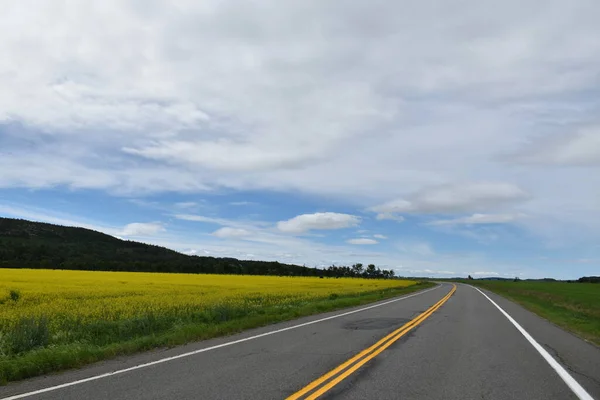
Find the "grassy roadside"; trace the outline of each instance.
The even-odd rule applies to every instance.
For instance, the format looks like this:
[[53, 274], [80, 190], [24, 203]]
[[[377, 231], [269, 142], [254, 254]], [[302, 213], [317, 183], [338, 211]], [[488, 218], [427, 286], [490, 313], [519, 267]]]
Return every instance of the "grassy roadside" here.
[[131, 354], [159, 347], [170, 347], [196, 341], [234, 334], [249, 329], [268, 325], [273, 323], [291, 320], [301, 317], [365, 304], [413, 292], [434, 286], [434, 283], [421, 282], [412, 286], [374, 291], [353, 295], [332, 296], [318, 299], [295, 308], [283, 308], [274, 306], [262, 308], [246, 315], [236, 315], [232, 318], [210, 323], [192, 323], [175, 326], [164, 332], [142, 336], [134, 339], [102, 345], [95, 345], [83, 343], [73, 343], [43, 348], [12, 357], [0, 357], [0, 384], [73, 368], [122, 355]]
[[540, 316], [588, 341], [600, 346], [600, 285], [589, 283], [543, 282], [529, 282], [525, 281], [513, 282], [472, 280], [463, 282], [486, 289], [503, 296], [519, 304]]

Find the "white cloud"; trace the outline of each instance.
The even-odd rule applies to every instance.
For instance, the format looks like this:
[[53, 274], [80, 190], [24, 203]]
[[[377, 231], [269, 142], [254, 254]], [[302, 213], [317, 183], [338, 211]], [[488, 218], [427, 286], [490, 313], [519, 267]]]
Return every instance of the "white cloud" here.
[[557, 135], [549, 137], [545, 137], [535, 140], [519, 154], [515, 155], [512, 159], [522, 163], [564, 165], [587, 166], [600, 165], [600, 125], [583, 128], [573, 134], [567, 135]]
[[373, 239], [363, 238], [354, 238], [356, 239], [351, 239], [347, 240], [347, 243], [355, 245], [373, 245], [378, 243], [379, 242]]
[[428, 225], [459, 225], [492, 224], [501, 224], [514, 222], [519, 219], [526, 217], [524, 214], [475, 214], [466, 217], [451, 219], [431, 221]]
[[[527, 138], [546, 133], [548, 118], [583, 119], [596, 114], [593, 102], [577, 97], [578, 107], [552, 100], [563, 93], [572, 94], [595, 87], [599, 49], [596, 20], [597, 5], [575, 0], [577, 6], [554, 0], [541, 11], [534, 1], [509, 1], [496, 8], [493, 17], [475, 0], [449, 11], [442, 0], [434, 8], [420, 5], [407, 8], [403, 2], [372, 3], [357, 1], [334, 8], [312, 0], [301, 5], [267, 0], [260, 9], [209, 0], [202, 5], [185, 0], [175, 9], [160, 1], [144, 6], [130, 6], [118, 1], [104, 1], [100, 12], [83, 3], [66, 6], [51, 2], [41, 8], [22, 0], [4, 8], [0, 25], [2, 59], [0, 81], [0, 121], [21, 124], [27, 132], [15, 132], [9, 153], [0, 164], [4, 172], [0, 186], [44, 187], [60, 185], [111, 190], [116, 192], [199, 191], [217, 188], [299, 190], [311, 193], [369, 197], [377, 202], [417, 190], [422, 186], [505, 174], [487, 160], [497, 152], [513, 149]], [[99, 34], [97, 27], [111, 25], [111, 35]], [[365, 153], [379, 155], [357, 163]], [[355, 21], [377, 20], [377, 27]], [[110, 154], [111, 163], [97, 162]], [[405, 38], [420, 37], [418, 44]], [[105, 55], [112, 55], [109, 69]]]
[[155, 235], [165, 230], [162, 224], [158, 223], [130, 223], [124, 227], [120, 234], [124, 236], [150, 236]]
[[236, 219], [231, 219], [216, 217], [211, 217], [195, 214], [175, 214], [174, 217], [179, 220], [186, 221], [197, 222], [236, 228], [252, 231], [265, 228], [271, 226], [272, 224], [268, 222], [256, 220]]
[[528, 199], [529, 195], [517, 186], [506, 183], [487, 183], [468, 183], [436, 186], [423, 189], [409, 196], [407, 200], [403, 199], [394, 200], [371, 208], [372, 211], [380, 213], [408, 213], [415, 214], [467, 212], [487, 209], [502, 205], [514, 203]]
[[482, 276], [499, 276], [501, 275], [497, 272], [493, 271], [475, 271], [477, 272], [472, 272], [471, 275]]
[[404, 216], [397, 215], [393, 213], [389, 212], [384, 212], [386, 213], [379, 213], [376, 215], [376, 219], [379, 220], [394, 220], [398, 222], [401, 222], [405, 220]]
[[208, 217], [200, 215], [188, 214], [176, 214], [173, 216], [177, 219], [181, 220], [197, 222], [201, 222], [220, 225], [227, 225], [232, 221], [222, 218]]
[[253, 233], [245, 229], [227, 227], [223, 227], [212, 233], [213, 236], [226, 239], [229, 238], [240, 238], [247, 237]]
[[384, 235], [380, 234], [376, 234], [372, 236], [378, 239], [387, 239], [388, 237]]
[[294, 168], [315, 160], [314, 148], [308, 148], [305, 153], [292, 148], [288, 151], [284, 148], [274, 146], [270, 149], [265, 149], [264, 146], [256, 145], [241, 144], [230, 141], [206, 142], [162, 141], [140, 149], [130, 148], [123, 148], [124, 152], [154, 159], [200, 166], [223, 171], [261, 171], [261, 170]]
[[7, 154], [2, 154], [0, 158], [0, 169], [3, 173], [0, 177], [0, 187], [48, 188], [65, 186], [71, 189], [85, 189], [108, 190], [119, 195], [140, 195], [160, 191], [196, 192], [210, 190], [195, 174], [186, 171], [182, 171], [166, 166], [153, 166], [124, 168], [105, 166], [87, 166], [73, 156], [69, 154], [69, 149], [37, 149], [35, 157], [26, 151], [18, 151]]
[[360, 218], [353, 215], [329, 212], [308, 214], [299, 215], [289, 220], [278, 222], [277, 226], [280, 231], [288, 233], [304, 233], [311, 230], [326, 230], [339, 229], [351, 227], [358, 225], [360, 222]]

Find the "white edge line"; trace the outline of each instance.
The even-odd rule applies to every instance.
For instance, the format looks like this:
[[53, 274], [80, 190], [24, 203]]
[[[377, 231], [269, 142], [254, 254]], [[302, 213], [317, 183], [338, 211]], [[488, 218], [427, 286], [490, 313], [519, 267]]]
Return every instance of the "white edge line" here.
[[578, 382], [553, 358], [538, 342], [505, 311], [482, 291], [478, 288], [468, 285], [478, 291], [492, 303], [518, 330], [542, 356], [580, 400], [594, 400]]
[[8, 397], [2, 398], [0, 400], [16, 400], [77, 385], [88, 382], [148, 367], [178, 359], [229, 346], [271, 335], [326, 321], [342, 317], [389, 304], [429, 292], [443, 286], [439, 285], [436, 287], [398, 298], [359, 309], [312, 321], [284, 328], [221, 344], [165, 358], [123, 369], [74, 381], [29, 392]]

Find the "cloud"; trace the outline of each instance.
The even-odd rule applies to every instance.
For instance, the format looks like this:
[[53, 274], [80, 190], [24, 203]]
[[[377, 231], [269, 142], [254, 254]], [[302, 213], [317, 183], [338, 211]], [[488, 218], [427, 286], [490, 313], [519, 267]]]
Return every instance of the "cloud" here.
[[[9, 146], [0, 145], [13, 155], [3, 154], [1, 186], [94, 188], [119, 193], [262, 189], [362, 197], [379, 202], [398, 195], [398, 188], [407, 193], [428, 185], [451, 182], [465, 174], [471, 179], [502, 175], [501, 168], [487, 161], [497, 152], [512, 149], [528, 137], [543, 134], [550, 114], [570, 121], [598, 114], [590, 97], [576, 96], [597, 87], [598, 50], [594, 3], [576, 7], [555, 1], [542, 11], [532, 2], [504, 1], [491, 19], [484, 7], [472, 0], [452, 11], [440, 0], [433, 9], [420, 4], [407, 10], [403, 2], [369, 4], [359, 1], [334, 9], [318, 2], [299, 4], [267, 1], [261, 9], [208, 0], [206, 6], [187, 1], [168, 11], [162, 1], [141, 7], [105, 0], [99, 13], [85, 3], [68, 7], [32, 7], [20, 1], [3, 10], [1, 27], [3, 63], [0, 78], [0, 121], [13, 126]], [[97, 27], [111, 25], [113, 35], [99, 34]], [[376, 158], [355, 162], [363, 154], [379, 154]], [[571, 102], [553, 101], [568, 92]], [[355, 21], [378, 20], [377, 27]], [[111, 54], [111, 67], [106, 69], [106, 54]], [[419, 45], [405, 38], [419, 36]]]
[[526, 216], [523, 214], [474, 214], [466, 217], [452, 219], [440, 220], [433, 221], [428, 223], [428, 225], [434, 225], [432, 226], [441, 225], [465, 225], [488, 224], [501, 224], [513, 222]]
[[398, 215], [388, 212], [384, 212], [386, 213], [378, 213], [376, 216], [376, 220], [393, 220], [398, 222], [402, 222], [406, 219], [402, 216]]
[[545, 137], [535, 140], [526, 148], [519, 153], [507, 159], [528, 164], [538, 164], [576, 166], [596, 166], [600, 165], [600, 125], [582, 128], [573, 134], [565, 135], [556, 135], [549, 137]]
[[371, 208], [371, 211], [380, 213], [442, 214], [483, 210], [528, 199], [529, 195], [517, 186], [506, 183], [465, 183], [461, 184], [443, 185], [423, 189], [409, 196], [407, 200], [403, 199], [394, 200]]
[[325, 212], [323, 213], [305, 214], [297, 216], [289, 220], [278, 222], [277, 227], [280, 231], [287, 233], [304, 233], [311, 230], [329, 230], [346, 228], [356, 226], [360, 223], [360, 218], [353, 215], [329, 212]]
[[208, 217], [200, 215], [188, 214], [176, 214], [173, 216], [177, 219], [181, 220], [197, 222], [201, 222], [220, 225], [227, 225], [232, 221], [222, 218]]
[[355, 245], [373, 245], [378, 243], [378, 241], [372, 239], [364, 238], [354, 238], [356, 239], [351, 239], [347, 240], [347, 243]]
[[198, 204], [199, 203], [193, 202], [177, 202], [179, 203], [175, 203], [175, 207], [181, 209], [192, 209], [197, 208]]
[[472, 272], [471, 275], [482, 276], [499, 276], [501, 275], [497, 272], [493, 271], [475, 271], [477, 272]]
[[251, 232], [245, 229], [227, 227], [223, 227], [212, 233], [212, 235], [216, 237], [225, 239], [232, 238], [241, 238], [246, 237], [252, 234]]
[[380, 234], [376, 234], [372, 236], [378, 239], [387, 239], [388, 237], [384, 235]]
[[243, 144], [224, 140], [216, 142], [200, 142], [166, 141], [157, 143], [138, 149], [124, 147], [124, 152], [156, 160], [160, 160], [177, 163], [201, 166], [216, 170], [229, 171], [261, 171], [261, 170], [294, 168], [315, 160], [315, 155], [308, 151], [304, 153], [296, 150], [287, 152], [284, 148], [276, 147], [265, 150], [264, 146]]
[[198, 222], [213, 225], [218, 225], [223, 227], [213, 232], [212, 236], [220, 238], [238, 238], [253, 241], [275, 243], [284, 238], [272, 233], [270, 228], [272, 224], [264, 221], [210, 217], [192, 214], [177, 214], [173, 216], [179, 220], [185, 221]]
[[131, 223], [126, 225], [121, 232], [121, 235], [126, 236], [152, 236], [157, 234], [165, 230], [162, 224], [158, 223]]
[[[35, 148], [35, 156], [22, 150], [7, 154], [3, 154], [0, 158], [0, 170], [8, 172], [0, 176], [0, 188], [42, 188], [65, 187], [75, 190], [89, 189], [96, 190], [106, 190], [117, 195], [133, 195], [140, 196], [155, 192], [176, 191], [181, 193], [205, 191], [210, 189], [197, 175], [167, 166], [148, 165], [143, 167], [121, 166], [121, 159], [115, 160], [115, 154], [107, 155], [107, 159], [113, 159], [115, 165], [94, 166], [86, 165], [69, 153], [69, 149], [47, 149]], [[91, 158], [98, 158], [91, 155], [87, 154]]]

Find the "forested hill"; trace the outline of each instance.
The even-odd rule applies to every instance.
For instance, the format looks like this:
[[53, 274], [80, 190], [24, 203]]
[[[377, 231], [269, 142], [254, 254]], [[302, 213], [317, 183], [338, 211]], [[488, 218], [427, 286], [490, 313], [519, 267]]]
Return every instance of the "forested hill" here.
[[0, 268], [38, 268], [84, 270], [166, 272], [248, 274], [274, 275], [319, 276], [364, 276], [377, 278], [394, 276], [390, 272], [372, 268], [331, 267], [324, 270], [274, 262], [237, 260], [233, 258], [223, 258], [192, 256], [185, 255], [163, 247], [123, 240], [95, 231], [83, 228], [69, 227], [0, 217]]
[[49, 268], [83, 270], [139, 271], [156, 272], [225, 273], [299, 275], [318, 275], [320, 271], [300, 266], [283, 264], [275, 262], [243, 261], [231, 258], [223, 258], [188, 256], [166, 248], [132, 241], [125, 241], [106, 234], [84, 228], [68, 227], [16, 219], [0, 218], [0, 267], [21, 268]]

